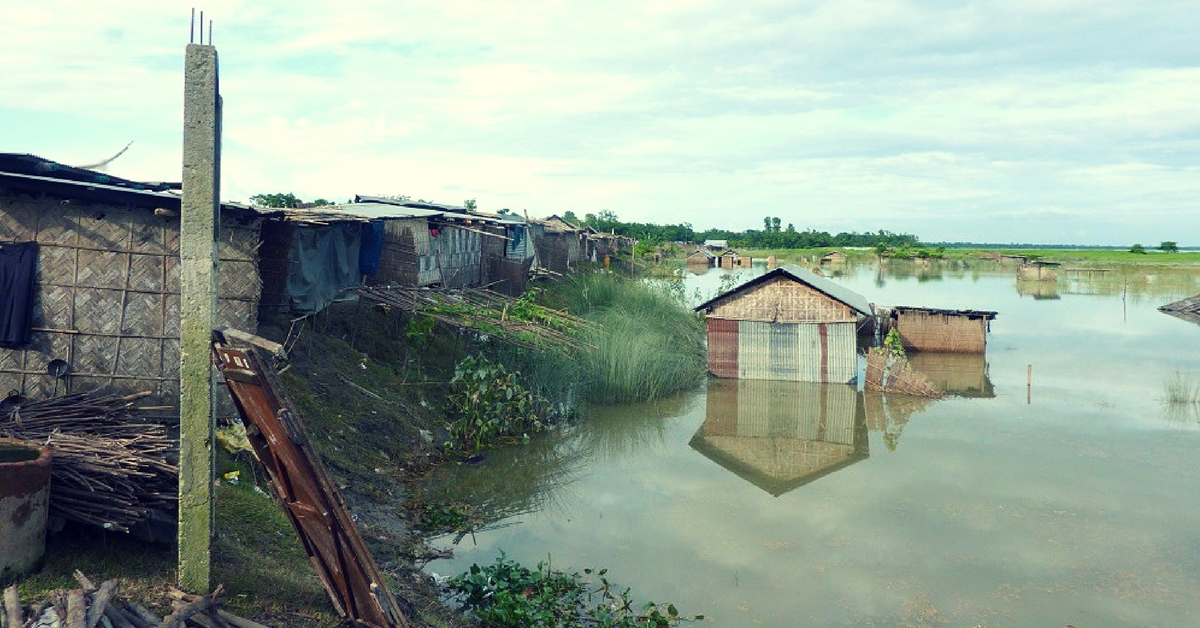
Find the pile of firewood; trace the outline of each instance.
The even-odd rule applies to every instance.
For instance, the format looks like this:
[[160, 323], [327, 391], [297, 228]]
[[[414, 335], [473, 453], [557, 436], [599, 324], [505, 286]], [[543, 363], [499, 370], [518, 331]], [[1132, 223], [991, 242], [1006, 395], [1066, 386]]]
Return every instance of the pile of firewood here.
[[137, 415], [149, 408], [135, 406], [135, 402], [151, 395], [144, 393], [125, 396], [108, 395], [94, 391], [70, 394], [46, 400], [23, 403], [0, 418], [0, 435], [45, 445], [52, 451], [50, 514], [68, 520], [125, 532], [158, 510], [173, 519], [177, 504], [177, 467], [168, 460], [174, 445], [164, 426], [139, 419]]
[[261, 624], [236, 616], [220, 608], [222, 601], [222, 586], [207, 596], [190, 595], [178, 590], [171, 590], [174, 611], [164, 618], [135, 602], [117, 600], [118, 580], [107, 580], [97, 587], [81, 572], [75, 571], [81, 589], [52, 591], [47, 600], [25, 607], [20, 604], [17, 587], [12, 585], [4, 591], [3, 603], [0, 607], [0, 628], [184, 628], [188, 626], [200, 628], [267, 628]]

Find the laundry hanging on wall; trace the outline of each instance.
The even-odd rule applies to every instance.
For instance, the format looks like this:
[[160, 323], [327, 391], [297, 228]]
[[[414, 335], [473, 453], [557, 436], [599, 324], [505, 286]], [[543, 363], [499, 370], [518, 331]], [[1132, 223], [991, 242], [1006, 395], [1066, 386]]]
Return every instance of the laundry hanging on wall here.
[[36, 277], [36, 265], [38, 246], [36, 242], [24, 242], [20, 243], [0, 243], [0, 347], [15, 348], [30, 342], [32, 332]]

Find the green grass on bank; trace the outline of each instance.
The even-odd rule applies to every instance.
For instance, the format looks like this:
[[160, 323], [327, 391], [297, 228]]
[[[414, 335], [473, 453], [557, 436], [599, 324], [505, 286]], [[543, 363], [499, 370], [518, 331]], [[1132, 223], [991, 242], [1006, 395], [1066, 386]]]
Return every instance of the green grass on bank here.
[[703, 323], [665, 288], [609, 274], [596, 273], [573, 277], [563, 288], [560, 297], [571, 312], [596, 324], [597, 330], [584, 339], [584, 346], [575, 357], [582, 397], [593, 403], [616, 403], [657, 399], [669, 394], [698, 385], [705, 375], [704, 332]]

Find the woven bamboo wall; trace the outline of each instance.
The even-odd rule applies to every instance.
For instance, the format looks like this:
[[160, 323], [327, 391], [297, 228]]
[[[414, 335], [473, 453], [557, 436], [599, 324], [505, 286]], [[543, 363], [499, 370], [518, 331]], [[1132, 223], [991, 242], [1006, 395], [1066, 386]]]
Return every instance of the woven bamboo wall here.
[[949, 353], [915, 352], [908, 356], [912, 367], [929, 378], [933, 385], [950, 394], [965, 397], [995, 397], [994, 387], [989, 378], [987, 363], [983, 353]]
[[896, 313], [895, 325], [905, 349], [916, 351], [925, 351], [959, 353], [984, 353], [986, 346], [987, 321], [985, 319], [917, 311], [902, 311]]
[[1017, 274], [1017, 279], [1027, 281], [1057, 281], [1057, 273], [1052, 269], [1039, 264], [1025, 264], [1019, 267]]
[[369, 281], [373, 284], [389, 284], [412, 286], [424, 285], [431, 282], [422, 282], [422, 271], [429, 260], [429, 235], [427, 219], [399, 219], [385, 221], [384, 232], [384, 242], [381, 253], [379, 270], [376, 276]]
[[[156, 216], [149, 210], [96, 205], [90, 206], [64, 205], [54, 198], [0, 197], [0, 241], [38, 241], [40, 246], [37, 269], [38, 293], [34, 313], [35, 332], [30, 346], [18, 350], [0, 349], [0, 395], [13, 389], [30, 398], [48, 398], [55, 389], [55, 380], [46, 373], [46, 365], [53, 359], [65, 359], [72, 368], [66, 382], [58, 385], [57, 392], [109, 386], [116, 392], [154, 391], [155, 405], [178, 406], [179, 329], [179, 219]], [[260, 219], [224, 216], [218, 255], [221, 260], [218, 323], [256, 332], [260, 283], [257, 262]]]
[[558, 232], [546, 230], [543, 237], [537, 244], [537, 250], [543, 267], [561, 274], [568, 272], [570, 266], [580, 261], [581, 251], [577, 234], [573, 232]]
[[784, 323], [803, 322], [852, 322], [858, 320], [855, 312], [848, 306], [804, 284], [786, 277], [776, 277], [732, 295], [717, 303], [710, 313], [710, 317], [729, 319]]

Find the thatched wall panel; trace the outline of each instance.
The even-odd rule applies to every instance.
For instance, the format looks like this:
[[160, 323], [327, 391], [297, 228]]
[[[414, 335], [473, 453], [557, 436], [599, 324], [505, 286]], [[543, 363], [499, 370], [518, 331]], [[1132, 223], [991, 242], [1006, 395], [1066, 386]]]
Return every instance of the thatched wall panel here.
[[[77, 245], [85, 249], [112, 251], [129, 251], [131, 226], [133, 212], [127, 209], [107, 208], [90, 208], [76, 215]], [[140, 209], [137, 214], [159, 221], [166, 219], [155, 217]]]
[[261, 290], [261, 281], [257, 273], [255, 263], [248, 261], [222, 261], [219, 273], [218, 286], [220, 297], [257, 301]]
[[[177, 220], [157, 216], [146, 210], [117, 207], [64, 205], [54, 198], [22, 198], [0, 200], [0, 238], [12, 241], [39, 240], [38, 274], [39, 288], [34, 307], [34, 327], [64, 331], [34, 332], [30, 345], [18, 350], [0, 349], [0, 387], [5, 391], [15, 389], [32, 398], [50, 396], [56, 380], [45, 374], [46, 363], [54, 359], [66, 359], [72, 368], [67, 382], [59, 383], [58, 392], [108, 386], [118, 392], [153, 391], [158, 405], [177, 405], [178, 397], [179, 236]], [[230, 216], [224, 222], [219, 250], [223, 261], [220, 283], [226, 294], [218, 309], [220, 322], [255, 332], [259, 284], [256, 260], [258, 219]]]
[[120, 372], [125, 375], [139, 377], [156, 377], [162, 374], [161, 345], [162, 341], [157, 339], [143, 338], [123, 338], [120, 344]]
[[121, 331], [122, 334], [140, 336], [160, 337], [164, 335], [164, 317], [163, 306], [164, 294], [140, 294], [132, 293], [128, 295]]
[[857, 320], [857, 315], [850, 307], [806, 285], [786, 277], [777, 277], [735, 294], [728, 299], [717, 303], [709, 315], [717, 318], [782, 323], [809, 322], [845, 322]]
[[160, 293], [164, 291], [165, 271], [165, 257], [161, 255], [132, 255], [129, 262], [128, 288], [135, 291]]
[[15, 241], [30, 241], [36, 233], [37, 214], [33, 210], [30, 202], [23, 200], [11, 200], [9, 201], [0, 201], [0, 240]]
[[122, 288], [125, 284], [126, 267], [128, 255], [109, 251], [81, 251], [76, 278], [76, 285], [80, 286], [110, 288]]
[[[23, 353], [16, 351], [0, 351], [0, 376], [3, 376], [5, 372], [14, 371], [19, 371], [22, 367]], [[0, 398], [13, 388], [12, 386], [0, 386]]]
[[167, 373], [176, 374], [180, 363], [180, 341], [176, 338], [167, 338], [161, 342], [161, 353], [160, 357], [161, 363], [161, 373]]
[[70, 210], [60, 207], [52, 207], [49, 211], [38, 211], [33, 222], [33, 231], [27, 232], [24, 239], [36, 238], [39, 244], [60, 245], [75, 245], [77, 241], [76, 228], [76, 220], [77, 210]]
[[143, 215], [141, 219], [134, 219], [131, 225], [131, 234], [132, 250], [151, 255], [166, 255], [166, 225], [164, 220]]
[[72, 285], [74, 281], [76, 249], [62, 246], [40, 244], [38, 252], [38, 285], [50, 284], [61, 285]]
[[166, 326], [163, 335], [172, 338], [178, 338], [180, 335], [179, 318], [180, 306], [180, 297], [178, 293], [171, 293], [163, 295], [164, 301]]
[[77, 288], [75, 298], [76, 328], [82, 333], [92, 333], [115, 334], [119, 333], [120, 317], [124, 295], [121, 290], [90, 288]]
[[987, 320], [982, 319], [972, 319], [965, 316], [953, 316], [920, 312], [901, 312], [897, 315], [896, 326], [904, 347], [909, 350], [960, 353], [984, 353], [986, 345]]
[[166, 273], [165, 278], [164, 293], [179, 294], [180, 290], [180, 276], [179, 267], [180, 265], [179, 258], [174, 256], [165, 257], [165, 269]]
[[42, 289], [40, 296], [35, 302], [34, 311], [34, 326], [53, 329], [74, 329], [74, 321], [72, 306], [73, 289], [68, 287], [49, 286]]
[[78, 339], [73, 358], [73, 367], [78, 374], [95, 375], [113, 374], [116, 361], [118, 339], [114, 337], [100, 336], [86, 336]]

